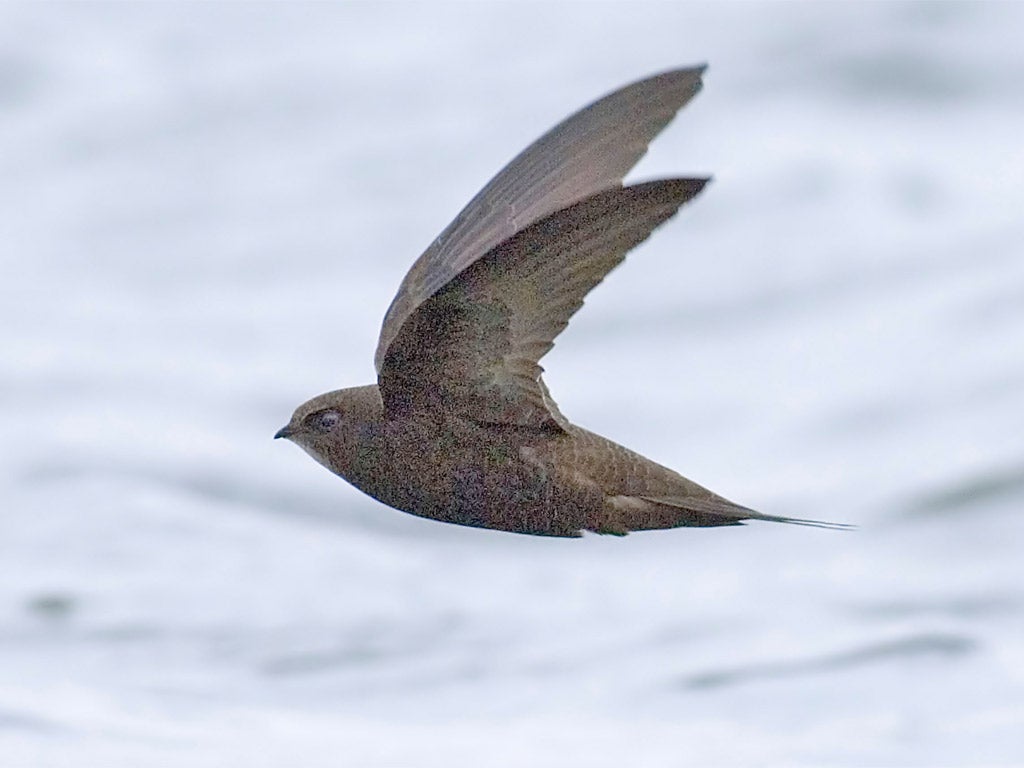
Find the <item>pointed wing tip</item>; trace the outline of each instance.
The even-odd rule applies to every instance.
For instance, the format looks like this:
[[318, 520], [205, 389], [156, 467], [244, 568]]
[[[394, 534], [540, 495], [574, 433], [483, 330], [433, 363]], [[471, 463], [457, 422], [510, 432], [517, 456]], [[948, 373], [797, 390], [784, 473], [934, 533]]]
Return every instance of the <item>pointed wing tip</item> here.
[[[596, 103], [600, 103], [606, 99], [620, 98], [623, 93], [646, 93], [644, 99], [659, 102], [670, 111], [673, 116], [698, 94], [702, 90], [703, 84], [702, 77], [708, 66], [703, 63], [697, 65], [666, 70], [650, 75], [612, 92]], [[672, 117], [668, 117], [648, 139], [648, 141], [670, 121]]]
[[693, 178], [685, 178], [674, 180], [676, 182], [674, 196], [677, 198], [680, 205], [694, 198], [700, 194], [711, 180], [711, 177], [695, 177]]
[[687, 66], [674, 67], [663, 71], [660, 76], [672, 76], [695, 75], [700, 76], [708, 69], [709, 65], [707, 62], [701, 62], [699, 63]]
[[701, 193], [708, 183], [712, 182], [712, 177], [672, 178], [641, 182], [623, 188], [632, 191], [639, 195], [653, 195], [673, 204], [678, 207], [691, 200]]
[[696, 189], [695, 195], [703, 190], [707, 185], [713, 181], [713, 176], [704, 176], [702, 177], [694, 177], [686, 180], [690, 186]]
[[695, 91], [700, 90], [703, 86], [703, 77], [709, 66], [705, 61], [695, 65], [670, 69], [652, 76], [650, 79], [655, 79], [678, 80], [683, 81], [687, 80], [692, 81], [692, 85]]

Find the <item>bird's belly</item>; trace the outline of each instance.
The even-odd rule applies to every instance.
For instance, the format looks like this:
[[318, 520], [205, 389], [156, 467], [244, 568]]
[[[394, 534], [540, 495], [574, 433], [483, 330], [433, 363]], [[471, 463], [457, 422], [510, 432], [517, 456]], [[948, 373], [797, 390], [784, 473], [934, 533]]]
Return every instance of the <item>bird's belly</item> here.
[[[364, 490], [388, 505], [419, 516], [467, 526], [495, 529], [535, 535], [576, 536], [604, 501], [602, 496], [568, 483], [554, 467], [536, 458], [548, 452], [536, 448], [518, 435], [471, 425], [460, 429], [447, 428], [443, 431], [431, 425], [419, 425], [392, 435], [389, 441], [387, 479], [376, 488]], [[554, 439], [545, 435], [538, 440]]]

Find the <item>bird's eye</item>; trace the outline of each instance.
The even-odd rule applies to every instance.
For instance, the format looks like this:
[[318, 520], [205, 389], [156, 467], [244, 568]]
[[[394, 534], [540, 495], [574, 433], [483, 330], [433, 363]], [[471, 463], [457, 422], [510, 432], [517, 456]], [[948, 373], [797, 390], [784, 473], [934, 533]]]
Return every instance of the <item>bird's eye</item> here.
[[328, 432], [336, 426], [341, 419], [341, 415], [336, 410], [323, 410], [310, 415], [306, 420], [307, 426], [313, 431], [319, 433], [324, 433]]

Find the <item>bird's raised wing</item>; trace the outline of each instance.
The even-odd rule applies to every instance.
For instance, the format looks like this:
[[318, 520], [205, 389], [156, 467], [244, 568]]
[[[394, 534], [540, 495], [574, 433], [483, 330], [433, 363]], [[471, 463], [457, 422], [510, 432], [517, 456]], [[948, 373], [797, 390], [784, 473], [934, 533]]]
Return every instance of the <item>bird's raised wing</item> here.
[[514, 158], [466, 206], [410, 268], [385, 316], [375, 356], [376, 370], [380, 373], [389, 347], [418, 307], [484, 254], [525, 227], [596, 192], [620, 185], [625, 175], [644, 155], [650, 142], [700, 89], [703, 66], [666, 72], [628, 85], [606, 96], [564, 120]]
[[583, 303], [585, 295], [638, 244], [703, 188], [707, 179], [670, 179], [607, 189], [543, 218], [490, 250], [420, 305], [402, 326], [382, 360], [378, 381], [386, 413], [395, 417], [414, 411], [428, 411], [471, 419], [478, 422], [558, 431], [568, 426], [542, 381], [539, 360]]

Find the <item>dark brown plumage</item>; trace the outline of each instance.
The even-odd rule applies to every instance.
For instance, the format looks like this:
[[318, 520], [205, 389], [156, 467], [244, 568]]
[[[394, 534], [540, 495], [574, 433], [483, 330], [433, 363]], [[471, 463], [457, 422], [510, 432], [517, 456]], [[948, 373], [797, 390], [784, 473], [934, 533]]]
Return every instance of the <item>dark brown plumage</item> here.
[[464, 525], [549, 536], [579, 536], [583, 530], [622, 535], [631, 531], [677, 527], [733, 525], [751, 519], [830, 526], [825, 523], [765, 515], [735, 504], [636, 453], [572, 424], [561, 414], [543, 382], [539, 362], [590, 291], [638, 244], [704, 188], [707, 179], [669, 179], [624, 186], [621, 180], [646, 151], [648, 143], [701, 88], [702, 67], [667, 72], [624, 87], [566, 119], [519, 155], [480, 191], [411, 268], [386, 314], [375, 359], [379, 383], [325, 393], [301, 405], [277, 436], [290, 438], [326, 467], [385, 504], [424, 517]]

